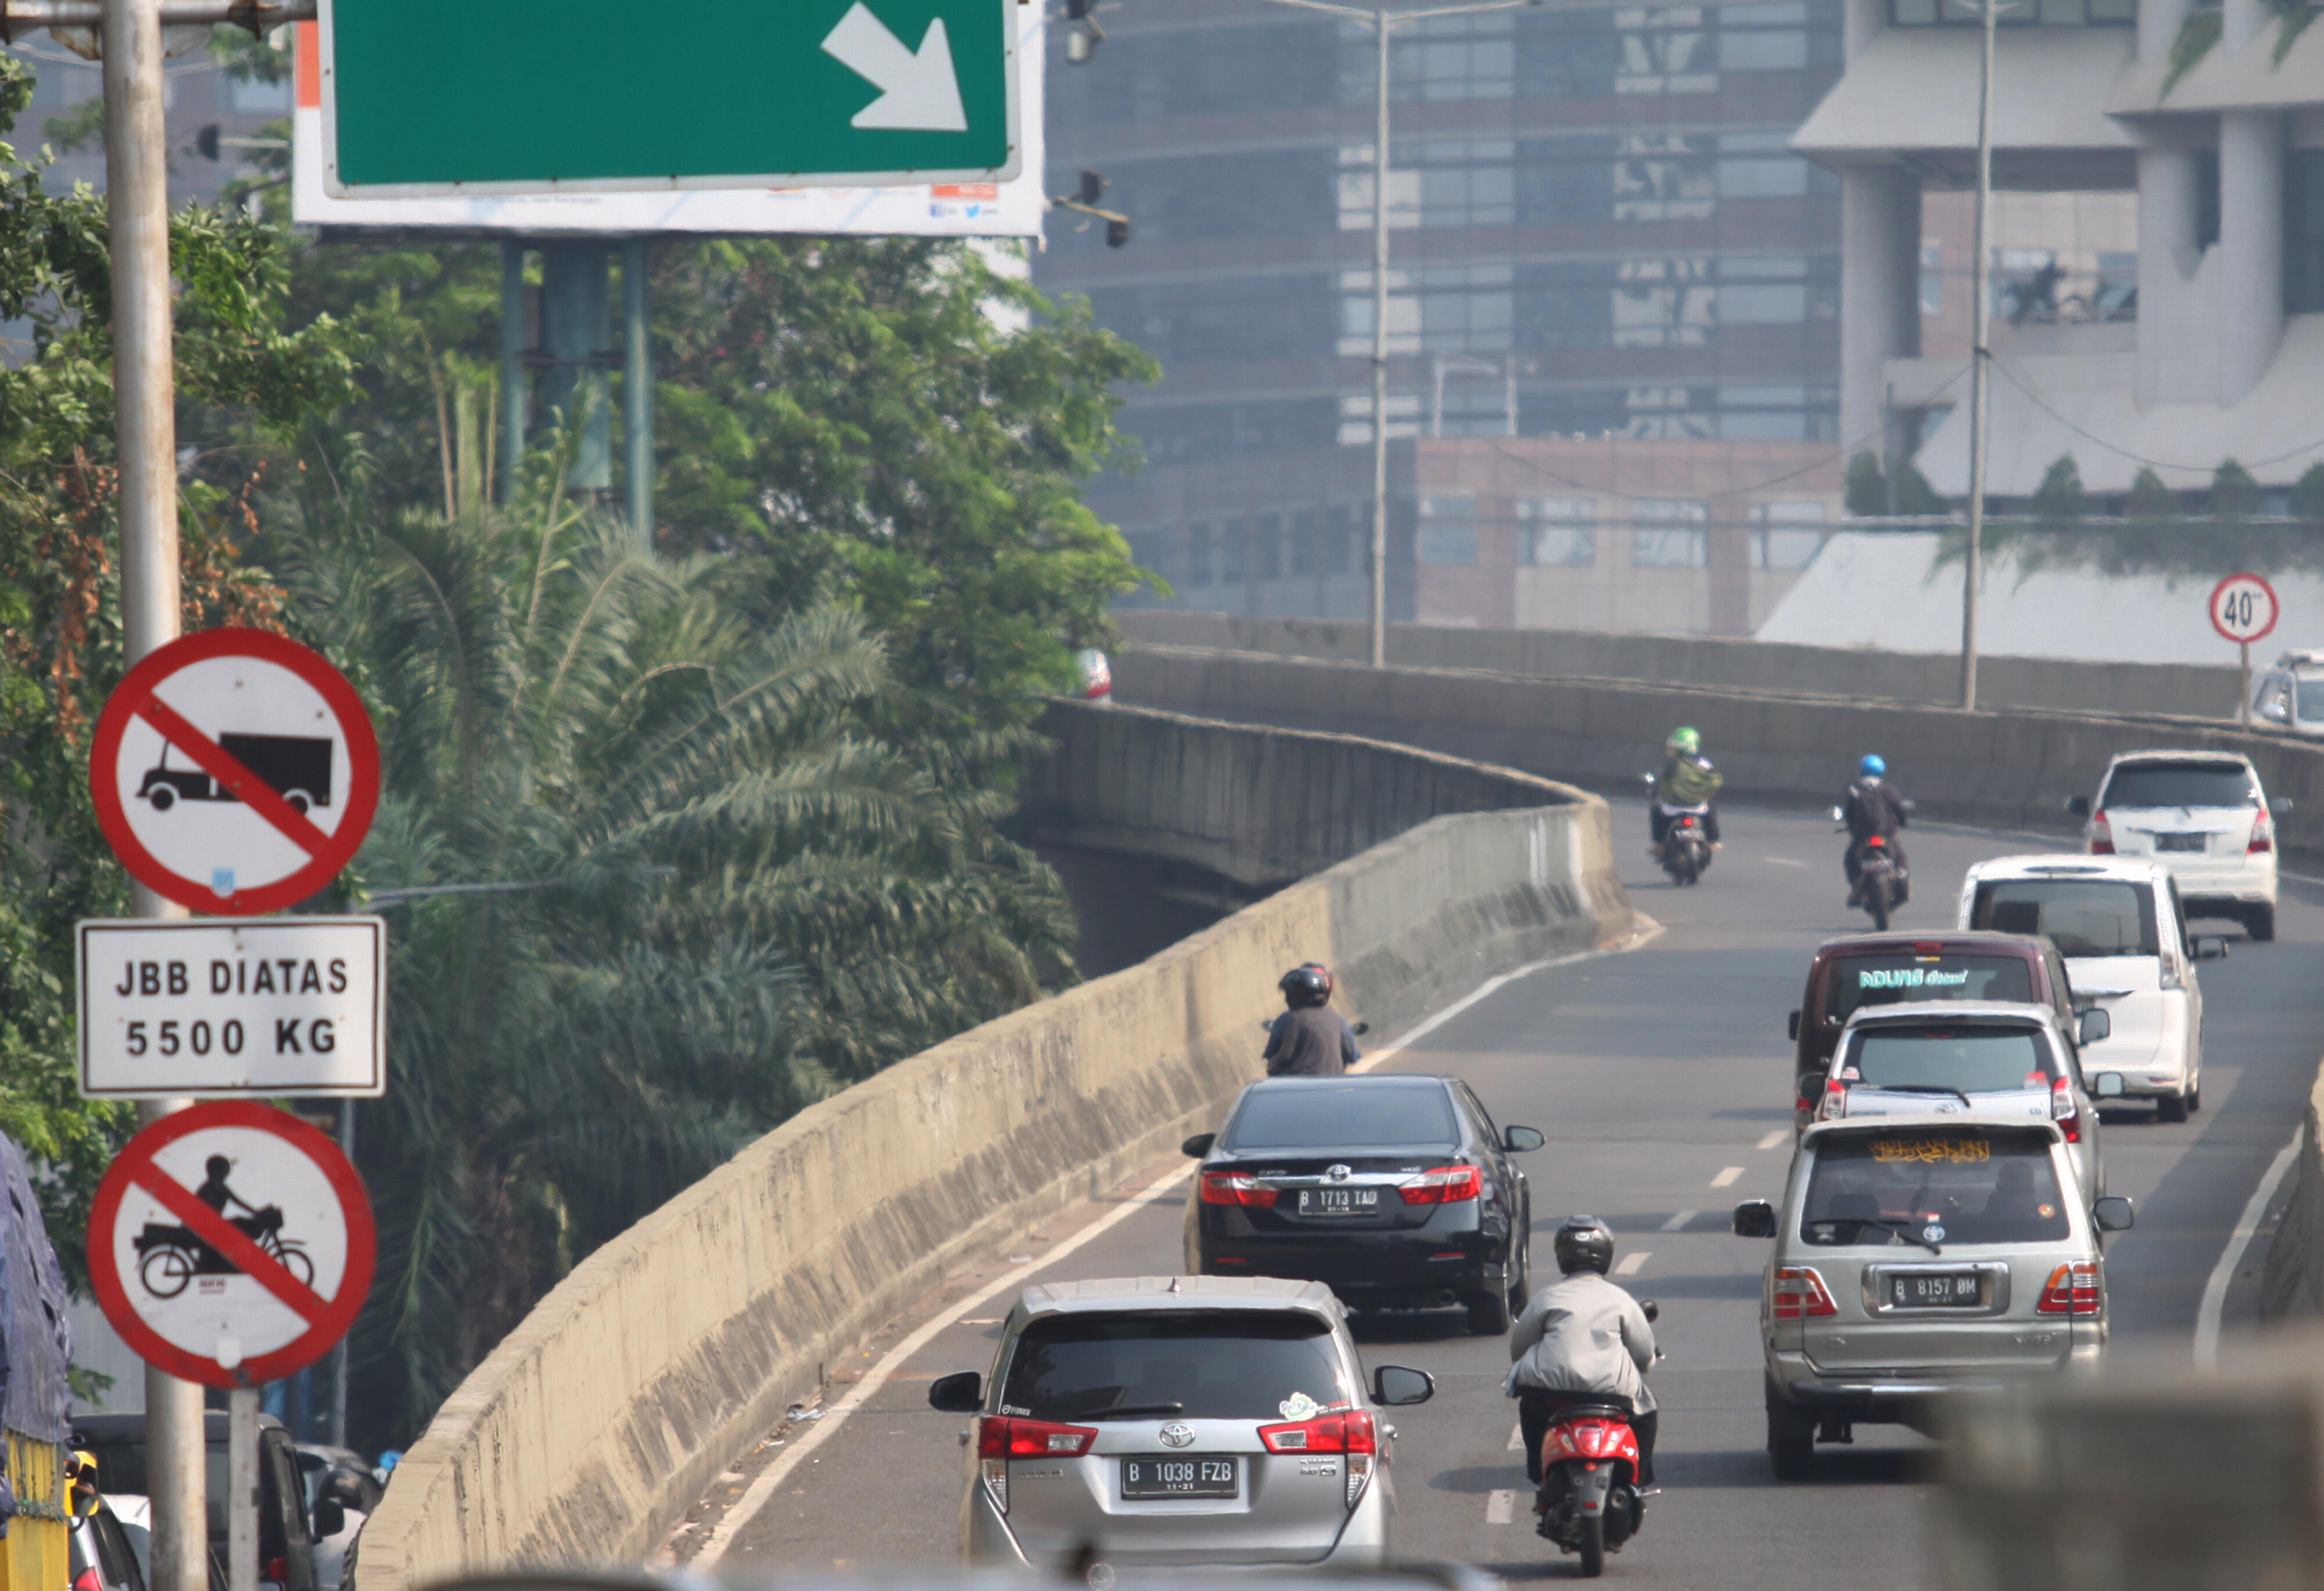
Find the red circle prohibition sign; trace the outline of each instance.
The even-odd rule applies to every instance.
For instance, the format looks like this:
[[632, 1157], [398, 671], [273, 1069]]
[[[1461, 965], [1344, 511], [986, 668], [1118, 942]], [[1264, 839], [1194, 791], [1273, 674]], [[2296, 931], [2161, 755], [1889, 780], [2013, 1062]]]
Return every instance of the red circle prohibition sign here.
[[[2208, 601], [2208, 612], [2216, 630], [2226, 639], [2246, 645], [2261, 640], [2275, 629], [2281, 612], [2280, 602], [2270, 583], [2256, 574], [2246, 572], [2229, 575], [2218, 582]], [[2267, 612], [2265, 622], [2246, 633], [2239, 633], [2230, 623], [2238, 621], [2247, 628], [2255, 615], [2250, 612], [2255, 602], [2264, 597]], [[2256, 589], [2232, 593], [2242, 598], [2241, 609], [2231, 614], [2221, 600], [2240, 584]]]
[[[98, 823], [114, 851], [134, 878], [162, 896], [201, 915], [254, 915], [288, 908], [326, 888], [351, 861], [369, 830], [379, 799], [380, 759], [376, 736], [359, 696], [340, 673], [311, 648], [272, 631], [223, 627], [187, 636], [160, 648], [132, 667], [104, 704], [90, 753], [90, 786]], [[327, 833], [155, 694], [166, 679], [192, 664], [226, 657], [249, 658], [284, 668], [318, 694], [344, 735], [349, 766], [344, 812], [336, 828]], [[188, 878], [152, 853], [135, 832], [123, 806], [117, 767], [125, 731], [140, 717], [261, 818], [306, 852], [308, 860], [295, 871], [272, 882], [219, 896], [208, 880]]]
[[[146, 1127], [119, 1153], [100, 1182], [91, 1209], [88, 1249], [91, 1284], [104, 1314], [127, 1345], [145, 1361], [181, 1379], [226, 1389], [249, 1386], [290, 1375], [318, 1361], [346, 1335], [366, 1299], [374, 1272], [377, 1239], [366, 1192], [357, 1173], [336, 1144], [309, 1123], [264, 1103], [242, 1099], [202, 1102]], [[229, 1366], [172, 1343], [136, 1311], [115, 1261], [115, 1229], [124, 1199], [133, 1189], [153, 1199], [305, 1321], [306, 1329], [288, 1345]], [[243, 1127], [273, 1135], [314, 1163], [337, 1199], [346, 1230], [346, 1256], [337, 1290], [328, 1300], [312, 1292], [243, 1232], [154, 1162], [159, 1153], [192, 1134], [221, 1127]]]

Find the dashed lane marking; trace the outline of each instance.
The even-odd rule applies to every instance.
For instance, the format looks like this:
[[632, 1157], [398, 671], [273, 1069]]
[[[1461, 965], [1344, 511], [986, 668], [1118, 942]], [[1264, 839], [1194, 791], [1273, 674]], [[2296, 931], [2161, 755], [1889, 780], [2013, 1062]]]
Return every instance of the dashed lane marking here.
[[1631, 1252], [1618, 1262], [1613, 1274], [1618, 1276], [1632, 1276], [1638, 1274], [1651, 1256], [1651, 1251], [1639, 1250]]
[[1523, 1449], [1522, 1425], [1513, 1425], [1507, 1442], [1507, 1451], [1520, 1453]]
[[1745, 1167], [1738, 1166], [1730, 1166], [1721, 1170], [1711, 1181], [1710, 1185], [1713, 1188], [1725, 1188], [1736, 1182], [1744, 1173]]
[[1662, 1225], [1661, 1229], [1665, 1232], [1675, 1232], [1683, 1230], [1693, 1220], [1700, 1212], [1693, 1209], [1683, 1209], [1676, 1212]]
[[1792, 1135], [1784, 1130], [1780, 1129], [1768, 1133], [1755, 1146], [1761, 1151], [1775, 1150]]
[[1795, 859], [1773, 856], [1767, 856], [1762, 859], [1769, 864], [1800, 868], [1806, 868], [1810, 866], [1809, 862]]
[[1513, 1522], [1516, 1494], [1514, 1490], [1494, 1490], [1488, 1494], [1486, 1513], [1486, 1522], [1490, 1525], [1508, 1525]]

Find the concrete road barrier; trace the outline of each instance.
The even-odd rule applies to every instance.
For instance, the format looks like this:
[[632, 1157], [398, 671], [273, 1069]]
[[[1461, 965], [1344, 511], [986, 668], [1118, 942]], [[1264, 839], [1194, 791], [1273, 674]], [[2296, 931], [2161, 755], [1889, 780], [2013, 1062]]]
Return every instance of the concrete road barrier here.
[[1877, 751], [1888, 759], [1892, 778], [1926, 817], [2053, 832], [2070, 848], [2080, 827], [2062, 809], [2068, 796], [2092, 796], [2109, 758], [2123, 751], [2156, 747], [2244, 752], [2252, 758], [2270, 795], [2292, 797], [2295, 808], [2278, 827], [2282, 845], [2302, 861], [2324, 860], [2324, 748], [2226, 725], [2020, 710], [1988, 712], [1719, 688], [1604, 680], [1559, 680], [1465, 670], [1389, 667], [1276, 655], [1143, 645], [1125, 646], [1112, 662], [1117, 700], [1240, 722], [1340, 731], [1406, 743], [1637, 796], [1637, 775], [1659, 766], [1663, 737], [1682, 722], [1696, 726], [1725, 777], [1729, 797], [1797, 805], [1837, 801], [1863, 752]]
[[[1624, 680], [1932, 705], [1959, 701], [1959, 662], [1956, 656], [1812, 646], [1738, 638], [1391, 624], [1385, 640], [1388, 661], [1396, 666], [1472, 670], [1545, 678]], [[2233, 717], [2240, 689], [2237, 667], [2106, 662], [1996, 655], [1979, 658], [1979, 698], [1987, 707], [2182, 717], [2218, 722]], [[1360, 621], [1127, 609], [1115, 616], [1125, 637], [1135, 644], [1248, 651], [1363, 662], [1369, 656], [1369, 632]]]
[[1050, 715], [1059, 757], [1035, 781], [1035, 798], [1108, 843], [1187, 844], [1216, 868], [1258, 878], [1334, 862], [1155, 958], [964, 1034], [799, 1114], [585, 1260], [459, 1387], [401, 1463], [362, 1536], [355, 1575], [362, 1591], [395, 1591], [475, 1566], [642, 1560], [731, 1458], [876, 1326], [911, 1306], [959, 1263], [1172, 1154], [1183, 1136], [1213, 1127], [1238, 1088], [1258, 1073], [1259, 1023], [1279, 1007], [1279, 970], [1314, 957], [1336, 966], [1347, 1007], [1385, 1037], [1453, 992], [1496, 970], [1622, 935], [1633, 919], [1611, 861], [1607, 805], [1574, 787], [1346, 737], [1255, 730], [1118, 708], [1073, 706]]
[[2304, 1114], [2301, 1139], [2289, 1182], [2290, 1197], [2283, 1219], [2269, 1245], [2262, 1275], [2260, 1307], [2263, 1319], [2273, 1322], [2324, 1318], [2324, 1154], [2319, 1151], [2324, 1139], [2324, 1067], [2319, 1067]]

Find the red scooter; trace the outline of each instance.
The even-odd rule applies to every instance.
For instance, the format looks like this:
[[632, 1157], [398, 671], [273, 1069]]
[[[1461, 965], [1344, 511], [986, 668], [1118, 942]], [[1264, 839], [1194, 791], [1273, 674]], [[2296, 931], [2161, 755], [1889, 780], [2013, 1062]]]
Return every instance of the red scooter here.
[[[1642, 1527], [1646, 1492], [1638, 1484], [1639, 1451], [1628, 1412], [1613, 1405], [1575, 1405], [1556, 1412], [1544, 1437], [1541, 1452], [1542, 1484], [1536, 1493], [1537, 1534], [1580, 1556], [1583, 1577], [1600, 1576], [1608, 1551], [1618, 1551]], [[1641, 1305], [1650, 1321], [1659, 1313], [1654, 1302]]]

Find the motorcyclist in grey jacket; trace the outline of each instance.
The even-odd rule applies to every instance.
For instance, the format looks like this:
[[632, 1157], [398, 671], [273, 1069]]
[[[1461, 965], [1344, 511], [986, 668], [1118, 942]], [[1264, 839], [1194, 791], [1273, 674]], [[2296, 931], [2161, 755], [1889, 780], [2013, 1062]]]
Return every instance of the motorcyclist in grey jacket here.
[[1510, 1333], [1509, 1347], [1514, 1364], [1505, 1381], [1505, 1393], [1517, 1398], [1529, 1480], [1541, 1484], [1540, 1448], [1556, 1410], [1579, 1404], [1607, 1404], [1628, 1409], [1639, 1448], [1641, 1487], [1653, 1485], [1658, 1408], [1644, 1376], [1656, 1356], [1652, 1327], [1639, 1303], [1626, 1291], [1606, 1278], [1615, 1254], [1611, 1233], [1596, 1217], [1573, 1216], [1554, 1234], [1554, 1249], [1563, 1279], [1540, 1290], [1527, 1304]]

